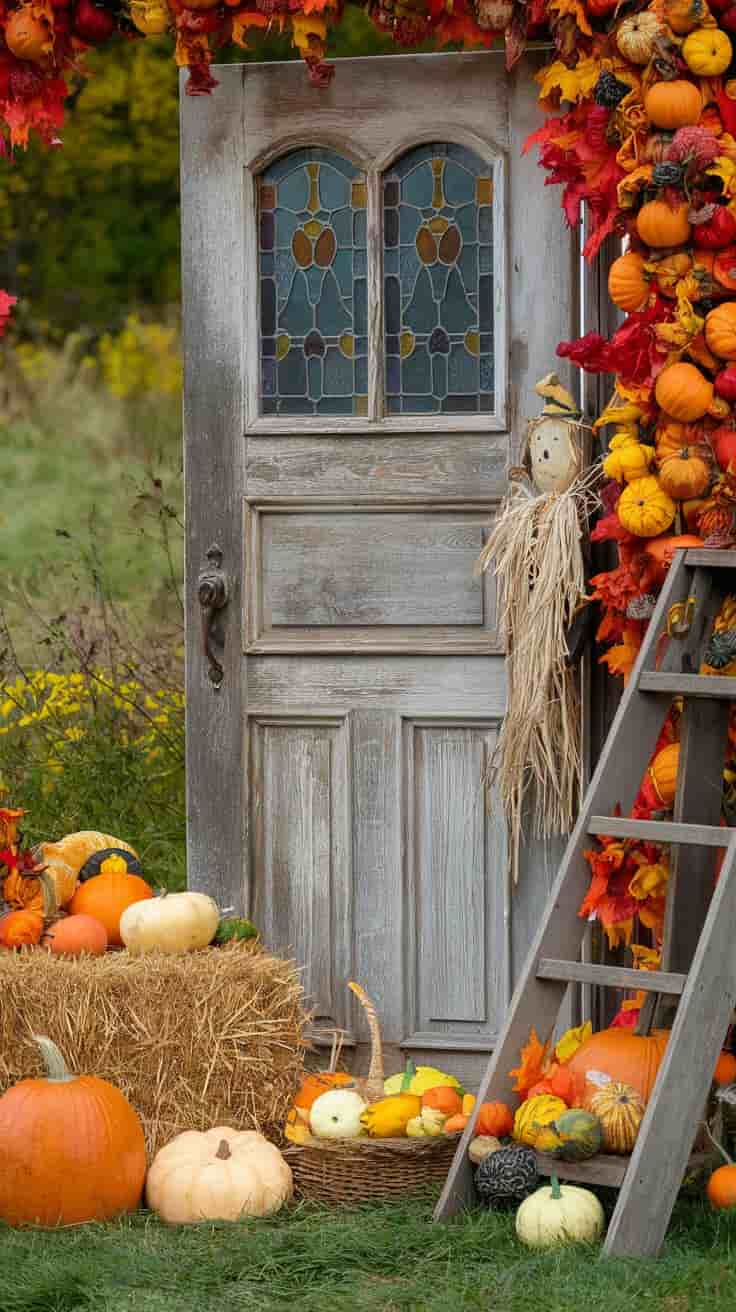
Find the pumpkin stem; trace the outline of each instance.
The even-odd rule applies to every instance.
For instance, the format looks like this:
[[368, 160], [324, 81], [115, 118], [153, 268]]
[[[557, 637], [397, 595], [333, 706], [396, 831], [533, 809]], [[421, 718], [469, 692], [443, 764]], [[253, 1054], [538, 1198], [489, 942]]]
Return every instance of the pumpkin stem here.
[[416, 1071], [413, 1059], [408, 1057], [401, 1087], [401, 1092], [409, 1092], [411, 1089], [411, 1084]]
[[723, 1147], [714, 1136], [707, 1122], [708, 1121], [703, 1121], [703, 1127], [711, 1143], [724, 1159], [727, 1165], [732, 1166], [735, 1164], [731, 1157], [727, 1153]]
[[46, 1036], [33, 1035], [32, 1039], [39, 1046], [46, 1071], [46, 1078], [50, 1081], [56, 1083], [71, 1082], [76, 1078], [68, 1069], [64, 1058], [58, 1046]]
[[232, 1154], [227, 1141], [223, 1138], [219, 1144], [218, 1149], [215, 1155], [219, 1160], [226, 1160], [230, 1158]]
[[557, 1176], [553, 1174], [550, 1178], [551, 1190], [551, 1198], [554, 1200], [560, 1200], [562, 1196], [559, 1181]]

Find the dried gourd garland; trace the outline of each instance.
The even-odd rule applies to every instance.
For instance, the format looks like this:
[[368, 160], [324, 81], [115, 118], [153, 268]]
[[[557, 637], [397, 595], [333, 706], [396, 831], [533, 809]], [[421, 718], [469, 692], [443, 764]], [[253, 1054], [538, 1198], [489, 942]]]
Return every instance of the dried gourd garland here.
[[569, 664], [568, 631], [585, 593], [585, 563], [582, 545], [585, 523], [593, 502], [592, 487], [596, 474], [579, 475], [582, 463], [580, 415], [571, 398], [551, 374], [535, 388], [547, 400], [543, 414], [528, 425], [524, 469], [518, 470], [477, 563], [480, 573], [492, 567], [499, 593], [499, 623], [506, 647], [507, 705], [498, 740], [487, 774], [487, 785], [498, 789], [508, 827], [510, 865], [515, 883], [518, 879], [520, 842], [527, 798], [533, 791], [535, 832], [541, 837], [567, 833], [573, 824], [578, 800], [581, 762], [579, 698], [575, 674]]

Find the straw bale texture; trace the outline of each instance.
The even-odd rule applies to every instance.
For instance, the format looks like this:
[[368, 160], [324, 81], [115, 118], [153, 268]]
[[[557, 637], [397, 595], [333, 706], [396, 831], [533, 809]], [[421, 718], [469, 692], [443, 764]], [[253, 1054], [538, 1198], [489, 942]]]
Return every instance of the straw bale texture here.
[[95, 958], [64, 959], [36, 950], [0, 953], [0, 1092], [22, 1078], [43, 1073], [32, 1034], [45, 1034], [59, 1045], [72, 1072], [98, 1075], [120, 1087], [140, 1114], [150, 1155], [180, 1131], [226, 1124], [238, 1129], [254, 1128], [277, 1140], [302, 1073], [306, 1014], [296, 965], [273, 957], [251, 945], [235, 944], [179, 956], [132, 957], [122, 951]]

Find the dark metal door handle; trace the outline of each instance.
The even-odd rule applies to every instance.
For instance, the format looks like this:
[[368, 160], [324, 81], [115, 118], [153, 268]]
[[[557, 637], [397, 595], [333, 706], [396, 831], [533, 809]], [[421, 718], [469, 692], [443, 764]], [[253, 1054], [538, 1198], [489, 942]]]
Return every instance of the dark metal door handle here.
[[206, 553], [208, 563], [200, 572], [198, 580], [198, 598], [202, 611], [202, 647], [207, 666], [208, 677], [216, 689], [222, 685], [224, 670], [220, 660], [214, 649], [215, 623], [219, 614], [229, 602], [230, 586], [227, 573], [222, 569], [223, 553], [217, 544], [213, 544]]

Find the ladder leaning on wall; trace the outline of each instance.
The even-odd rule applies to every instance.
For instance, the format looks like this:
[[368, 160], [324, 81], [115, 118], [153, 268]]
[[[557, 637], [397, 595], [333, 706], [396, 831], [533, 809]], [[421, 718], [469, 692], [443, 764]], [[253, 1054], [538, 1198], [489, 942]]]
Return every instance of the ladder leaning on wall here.
[[[605, 1241], [605, 1255], [653, 1256], [658, 1253], [687, 1167], [718, 1057], [736, 1000], [736, 829], [719, 827], [729, 702], [736, 699], [734, 678], [697, 674], [714, 619], [726, 594], [736, 591], [736, 553], [703, 549], [677, 552], [569, 841], [541, 923], [510, 1005], [508, 1016], [481, 1085], [474, 1113], [486, 1099], [508, 1099], [508, 1075], [532, 1026], [543, 1036], [551, 1033], [570, 981], [615, 988], [635, 988], [649, 993], [640, 1016], [640, 1032], [649, 1028], [665, 999], [677, 1006], [665, 1054], [630, 1158], [602, 1156], [581, 1163], [553, 1163], [558, 1174], [578, 1181], [619, 1186], [619, 1195]], [[589, 870], [582, 853], [594, 835], [644, 839], [673, 846], [660, 971], [650, 972], [579, 962], [585, 923], [576, 915], [588, 884]], [[613, 812], [630, 808], [672, 699], [683, 697], [679, 767], [672, 822], [618, 818]], [[474, 1199], [472, 1171], [467, 1152], [476, 1116], [472, 1116], [457, 1149], [434, 1219], [446, 1220]], [[713, 892], [715, 848], [727, 850], [717, 885]], [[673, 627], [673, 615], [686, 618]]]

